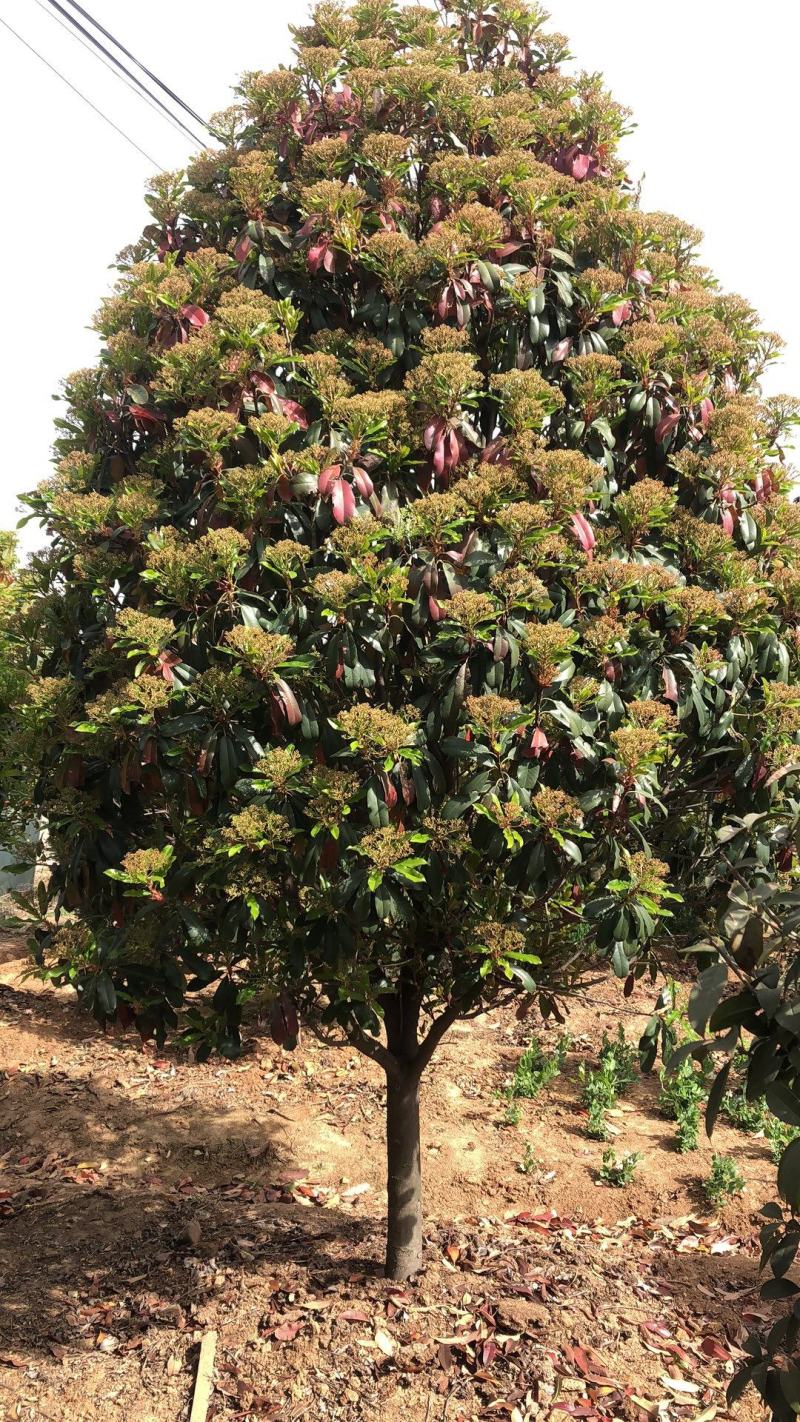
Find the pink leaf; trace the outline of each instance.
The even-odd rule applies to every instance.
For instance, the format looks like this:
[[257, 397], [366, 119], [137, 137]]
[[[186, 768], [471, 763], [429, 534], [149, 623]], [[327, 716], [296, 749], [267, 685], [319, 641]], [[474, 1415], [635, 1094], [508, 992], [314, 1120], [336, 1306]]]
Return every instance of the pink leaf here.
[[251, 372], [250, 379], [255, 389], [259, 390], [262, 394], [272, 395], [275, 390], [274, 381], [269, 377], [264, 375], [260, 372]]
[[346, 480], [339, 478], [333, 486], [332, 498], [333, 516], [336, 523], [341, 525], [351, 520], [354, 515], [356, 506], [354, 493], [351, 485]]
[[653, 280], [652, 274], [646, 269], [636, 269], [633, 274], [635, 279], [642, 285], [647, 286], [651, 285]]
[[662, 670], [662, 678], [665, 699], [676, 705], [678, 701], [678, 687], [675, 675], [671, 668], [664, 666]]
[[324, 498], [332, 494], [335, 483], [341, 478], [341, 465], [333, 465], [325, 468], [320, 474], [318, 480], [318, 491]]
[[550, 360], [554, 364], [559, 363], [567, 358], [571, 351], [573, 342], [571, 337], [565, 337], [554, 346]]
[[707, 397], [701, 401], [699, 408], [701, 424], [704, 430], [707, 428], [709, 421], [714, 409], [713, 401]]
[[433, 466], [436, 473], [440, 474], [444, 471], [446, 454], [445, 451], [445, 437], [444, 435], [439, 438], [434, 449], [433, 456]]
[[302, 716], [299, 705], [295, 696], [288, 684], [282, 679], [278, 679], [276, 683], [276, 690], [289, 725], [294, 726], [300, 723]]
[[596, 539], [592, 528], [585, 516], [579, 512], [575, 512], [571, 518], [572, 528], [584, 552], [590, 553], [596, 545]]
[[593, 161], [592, 157], [587, 154], [579, 154], [572, 160], [571, 169], [572, 177], [579, 181], [584, 180], [588, 175], [592, 167]]
[[389, 808], [393, 808], [397, 802], [397, 790], [385, 772], [381, 771], [379, 774], [380, 781], [383, 789], [385, 802]]
[[442, 418], [437, 418], [429, 423], [426, 427], [423, 435], [425, 447], [429, 450], [433, 449], [434, 445], [442, 438], [446, 427], [445, 422]]
[[755, 475], [754, 485], [757, 501], [762, 503], [766, 501], [769, 497], [773, 487], [773, 483], [770, 471], [765, 469]]
[[633, 311], [633, 306], [631, 301], [627, 300], [615, 308], [612, 313], [612, 321], [615, 327], [619, 327], [631, 318]]
[[655, 429], [655, 437], [658, 442], [662, 442], [677, 426], [680, 420], [680, 410], [664, 414], [659, 421]]
[[238, 240], [234, 249], [234, 254], [237, 260], [241, 263], [247, 256], [252, 246], [251, 240], [247, 235], [243, 235]]
[[446, 466], [449, 470], [457, 465], [461, 456], [461, 443], [458, 435], [456, 431], [451, 429], [447, 438], [448, 449], [446, 462]]
[[281, 398], [279, 402], [282, 412], [289, 418], [296, 423], [304, 430], [308, 428], [309, 422], [306, 412], [302, 406], [294, 400]]
[[510, 256], [514, 255], [524, 244], [520, 241], [509, 241], [504, 243], [494, 251], [495, 260], [499, 263], [503, 262]]
[[445, 611], [434, 597], [428, 596], [428, 604], [429, 614], [432, 621], [437, 622], [444, 619], [445, 615]]
[[731, 537], [733, 536], [735, 524], [733, 514], [730, 508], [726, 506], [722, 509], [721, 516], [721, 525], [727, 535]]
[[353, 481], [360, 494], [366, 499], [370, 497], [374, 491], [374, 485], [367, 471], [359, 467], [353, 469]]
[[324, 263], [328, 248], [327, 243], [323, 241], [316, 244], [309, 248], [307, 256], [307, 264], [313, 275], [316, 275]]
[[549, 742], [545, 733], [540, 727], [536, 727], [532, 733], [531, 742], [531, 750], [535, 758], [541, 757], [549, 748]]

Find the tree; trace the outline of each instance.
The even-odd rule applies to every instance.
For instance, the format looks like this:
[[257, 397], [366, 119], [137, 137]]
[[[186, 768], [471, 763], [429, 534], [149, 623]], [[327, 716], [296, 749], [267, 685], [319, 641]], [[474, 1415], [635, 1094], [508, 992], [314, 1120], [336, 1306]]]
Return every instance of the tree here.
[[700, 235], [675, 217], [641, 212], [615, 149], [628, 120], [594, 76], [562, 73], [568, 47], [537, 6], [457, 0], [444, 12], [363, 0], [348, 10], [323, 2], [299, 30], [293, 67], [243, 76], [236, 105], [214, 121], [219, 146], [151, 184], [152, 224], [121, 259], [116, 290], [100, 309], [101, 363], [66, 380], [55, 476], [27, 498], [52, 540], [27, 573], [17, 641], [35, 680], [10, 745], [30, 774], [54, 855], [48, 910], [34, 931], [42, 971], [73, 984], [101, 1022], [116, 1017], [159, 1039], [179, 1027], [198, 1055], [237, 1053], [246, 1002], [269, 998], [276, 1041], [293, 1045], [300, 1016], [327, 1040], [348, 1042], [383, 1067], [387, 1083], [389, 1274], [405, 1278], [421, 1266], [419, 1079], [449, 1025], [517, 994], [552, 1013], [587, 964], [606, 957], [628, 985], [651, 965], [674, 903], [707, 919], [729, 888], [717, 838], [736, 815], [764, 811], [757, 874], [791, 866], [796, 773], [773, 774], [795, 742], [800, 523], [779, 444], [798, 405], [759, 399], [758, 376], [780, 347], [743, 299], [724, 295], [693, 255]]
[[[20, 604], [20, 587], [17, 575], [17, 539], [14, 533], [0, 531], [0, 729], [6, 729], [26, 691], [28, 676], [19, 656], [15, 624]], [[32, 846], [25, 838], [27, 823], [26, 810], [31, 804], [30, 784], [25, 770], [15, 763], [12, 740], [8, 746], [0, 741], [0, 844], [17, 852], [21, 844], [29, 854]]]
[[[694, 1037], [669, 1056], [668, 1071], [691, 1057], [718, 1065], [706, 1106], [706, 1131], [711, 1137], [733, 1068], [743, 1066], [746, 1101], [765, 1104], [773, 1114], [770, 1135], [777, 1164], [778, 1198], [762, 1205], [761, 1267], [772, 1275], [762, 1284], [761, 1295], [773, 1308], [764, 1326], [751, 1329], [742, 1360], [728, 1389], [728, 1401], [735, 1402], [749, 1383], [753, 1385], [777, 1422], [792, 1422], [800, 1394], [800, 1286], [788, 1276], [800, 1248], [800, 896], [796, 872], [769, 876], [769, 857], [761, 852], [778, 817], [789, 827], [796, 846], [798, 830], [797, 778], [800, 768], [796, 747], [791, 760], [772, 769], [769, 780], [793, 780], [793, 796], [732, 821], [717, 833], [721, 844], [716, 873], [725, 868], [730, 887], [714, 932], [705, 940], [691, 945], [691, 953], [704, 965], [692, 990], [687, 1010]], [[800, 688], [795, 684], [783, 698], [782, 720], [800, 727]], [[642, 1043], [652, 1060], [658, 1039], [665, 1037], [665, 1017], [655, 1012]], [[784, 1302], [785, 1314], [775, 1310], [776, 1300]]]

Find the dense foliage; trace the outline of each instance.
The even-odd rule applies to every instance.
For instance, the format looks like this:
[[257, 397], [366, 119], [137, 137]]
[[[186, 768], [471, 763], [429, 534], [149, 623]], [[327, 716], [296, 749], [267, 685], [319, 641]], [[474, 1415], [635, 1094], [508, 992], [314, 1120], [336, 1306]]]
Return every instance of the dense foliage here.
[[[751, 1382], [779, 1422], [790, 1422], [800, 1404], [800, 1284], [790, 1277], [800, 1246], [800, 891], [787, 875], [771, 881], [757, 871], [762, 866], [745, 851], [748, 837], [764, 833], [770, 812], [754, 813], [720, 833], [720, 857], [727, 860], [732, 886], [715, 935], [690, 946], [708, 962], [693, 988], [688, 1008], [689, 1021], [700, 1037], [677, 1047], [668, 1060], [668, 1080], [677, 1081], [697, 1058], [704, 1075], [713, 1063], [716, 1068], [706, 1107], [706, 1130], [711, 1136], [719, 1112], [730, 1114], [745, 1129], [765, 1129], [772, 1140], [778, 1166], [777, 1181], [779, 1198], [763, 1206], [761, 1267], [768, 1273], [761, 1295], [778, 1312], [767, 1320], [762, 1337], [754, 1333], [748, 1341], [745, 1360], [728, 1392], [733, 1402]], [[715, 1155], [706, 1193], [714, 1204], [743, 1187], [734, 1161]], [[657, 1038], [665, 1034], [670, 1012], [655, 1013], [642, 1045], [652, 1055]], [[732, 1096], [729, 1089], [738, 1069], [742, 1071], [744, 1091]], [[781, 767], [784, 777], [800, 775], [800, 758]]]
[[239, 1051], [242, 1007], [253, 992], [271, 997], [275, 1038], [291, 1043], [299, 1015], [380, 1060], [391, 1081], [416, 1080], [448, 1023], [512, 992], [534, 994], [552, 1011], [591, 953], [606, 955], [621, 978], [642, 970], [671, 908], [708, 914], [727, 896], [736, 854], [755, 882], [791, 872], [797, 811], [798, 657], [800, 523], [780, 445], [798, 404], [759, 398], [758, 377], [780, 347], [743, 299], [723, 294], [694, 256], [699, 234], [675, 217], [642, 212], [615, 151], [628, 119], [593, 75], [564, 73], [567, 46], [536, 6], [456, 0], [445, 12], [365, 0], [347, 9], [323, 2], [300, 30], [293, 67], [243, 76], [235, 106], [215, 120], [219, 145], [151, 185], [152, 223], [121, 261], [117, 286], [97, 315], [101, 363], [65, 381], [55, 475], [27, 499], [52, 541], [25, 574], [26, 607], [16, 626], [33, 681], [4, 753], [32, 770], [33, 809], [50, 826], [50, 914], [37, 928], [39, 957], [54, 977], [72, 981], [99, 1018], [133, 1018], [146, 1036], [180, 1026], [202, 1054]]

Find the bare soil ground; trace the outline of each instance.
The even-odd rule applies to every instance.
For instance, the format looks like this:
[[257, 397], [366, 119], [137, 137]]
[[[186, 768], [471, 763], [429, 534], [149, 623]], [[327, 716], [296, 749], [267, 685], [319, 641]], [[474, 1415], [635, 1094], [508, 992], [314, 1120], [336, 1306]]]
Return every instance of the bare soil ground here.
[[[25, 979], [22, 942], [0, 939], [0, 1422], [187, 1422], [201, 1338], [213, 1328], [219, 1336], [210, 1418], [287, 1422], [471, 1422], [475, 1419], [606, 1418], [708, 1421], [762, 1415], [750, 1394], [729, 1414], [724, 1397], [748, 1322], [758, 1315], [756, 1213], [775, 1185], [766, 1143], [719, 1127], [713, 1149], [733, 1155], [748, 1184], [744, 1196], [712, 1219], [701, 1191], [713, 1148], [704, 1140], [694, 1155], [677, 1154], [672, 1125], [657, 1112], [658, 1081], [638, 1079], [613, 1119], [616, 1149], [644, 1154], [633, 1185], [621, 1191], [596, 1183], [603, 1145], [587, 1138], [577, 1069], [621, 1019], [635, 1043], [653, 997], [645, 986], [624, 1004], [617, 984], [597, 988], [575, 1007], [568, 1026], [574, 1042], [565, 1071], [536, 1101], [522, 1101], [519, 1125], [504, 1125], [505, 1104], [498, 1096], [534, 1026], [502, 1012], [456, 1028], [445, 1040], [424, 1087], [423, 1153], [427, 1226], [425, 1275], [403, 1288], [382, 1279], [383, 1124], [380, 1074], [350, 1051], [328, 1051], [307, 1039], [289, 1056], [257, 1030], [251, 1053], [239, 1062], [195, 1065], [181, 1051], [144, 1051], [134, 1036], [104, 1036], [77, 1010], [73, 996]], [[532, 1174], [518, 1170], [528, 1143], [536, 1163]]]

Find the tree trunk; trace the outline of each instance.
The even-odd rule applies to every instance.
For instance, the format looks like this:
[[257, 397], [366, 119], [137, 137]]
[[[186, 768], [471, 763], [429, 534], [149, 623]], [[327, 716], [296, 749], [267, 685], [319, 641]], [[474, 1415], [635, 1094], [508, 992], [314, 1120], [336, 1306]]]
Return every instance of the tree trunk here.
[[387, 1075], [387, 1171], [388, 1211], [386, 1269], [387, 1278], [405, 1280], [422, 1269], [422, 1222], [419, 1101], [419, 1073], [405, 1067], [396, 1075]]

